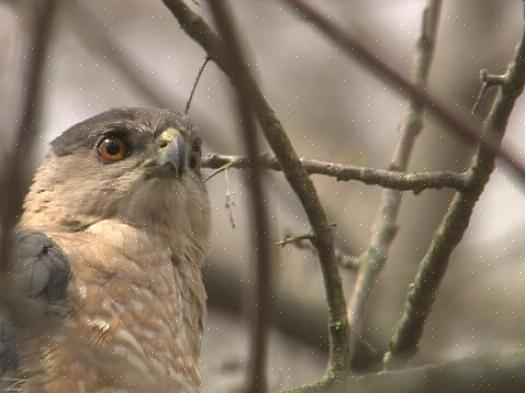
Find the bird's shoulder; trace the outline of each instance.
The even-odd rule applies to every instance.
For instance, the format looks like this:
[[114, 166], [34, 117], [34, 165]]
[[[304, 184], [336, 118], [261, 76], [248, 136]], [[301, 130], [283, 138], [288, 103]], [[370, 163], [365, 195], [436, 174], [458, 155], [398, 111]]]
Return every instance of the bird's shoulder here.
[[65, 297], [70, 275], [70, 267], [68, 259], [61, 247], [42, 231], [23, 228], [17, 228], [11, 233], [10, 250], [10, 262], [3, 278], [4, 287], [2, 307], [0, 311], [0, 380], [0, 388], [10, 384], [9, 376], [14, 373], [18, 365], [17, 343], [20, 325], [29, 324], [33, 318], [29, 313], [37, 314], [36, 317], [49, 316], [57, 310], [52, 306]]

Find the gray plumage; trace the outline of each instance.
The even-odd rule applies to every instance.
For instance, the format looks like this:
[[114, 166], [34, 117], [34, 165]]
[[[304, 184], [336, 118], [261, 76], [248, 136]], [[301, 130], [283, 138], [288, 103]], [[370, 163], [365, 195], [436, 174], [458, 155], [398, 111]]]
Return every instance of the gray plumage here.
[[[52, 309], [53, 304], [61, 300], [65, 297], [67, 285], [70, 275], [70, 270], [67, 258], [59, 246], [44, 234], [37, 231], [20, 229], [13, 232], [11, 247], [11, 264], [4, 281], [8, 286], [3, 289], [9, 291], [8, 301], [15, 305], [30, 306], [33, 313], [37, 310], [44, 313], [49, 313]], [[10, 312], [0, 313], [0, 377], [3, 381], [0, 385], [0, 389], [6, 389], [13, 384], [11, 378], [18, 365], [17, 342], [19, 331], [13, 320], [16, 316], [10, 315], [19, 311], [15, 309]]]

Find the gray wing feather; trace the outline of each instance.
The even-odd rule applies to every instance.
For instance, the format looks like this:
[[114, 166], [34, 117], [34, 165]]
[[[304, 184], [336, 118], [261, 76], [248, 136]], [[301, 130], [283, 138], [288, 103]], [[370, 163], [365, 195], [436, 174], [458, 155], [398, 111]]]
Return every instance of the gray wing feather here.
[[[53, 304], [65, 297], [70, 275], [70, 269], [68, 260], [61, 248], [42, 232], [27, 230], [16, 230], [12, 242], [12, 262], [9, 270], [6, 274], [5, 281], [8, 285], [9, 298], [17, 300], [28, 300], [39, 309], [46, 312], [52, 309]], [[0, 378], [6, 378], [12, 371], [16, 370], [18, 360], [16, 351], [18, 330], [14, 323], [8, 317], [9, 313], [4, 313], [0, 311]], [[0, 381], [0, 392], [4, 385]]]
[[13, 260], [9, 280], [12, 280], [14, 290], [19, 292], [19, 295], [24, 296], [47, 303], [52, 303], [64, 298], [66, 292], [69, 274], [70, 274], [69, 265], [67, 258], [59, 246], [43, 233], [29, 230], [16, 231], [13, 248]]

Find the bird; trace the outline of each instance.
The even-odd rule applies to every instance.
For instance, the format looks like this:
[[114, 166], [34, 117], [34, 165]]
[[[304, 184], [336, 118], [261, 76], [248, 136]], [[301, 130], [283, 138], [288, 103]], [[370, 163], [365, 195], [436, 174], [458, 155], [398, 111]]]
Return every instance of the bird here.
[[12, 251], [9, 267], [3, 278], [8, 295], [0, 309], [0, 377], [15, 390], [28, 393], [68, 392], [91, 393], [169, 392], [198, 393], [202, 390], [198, 365], [206, 308], [206, 292], [202, 281], [201, 268], [209, 250], [210, 236], [210, 202], [200, 173], [201, 139], [188, 117], [176, 111], [141, 107], [111, 109], [72, 126], [51, 142], [50, 150], [37, 170], [24, 202], [21, 217], [10, 238]]

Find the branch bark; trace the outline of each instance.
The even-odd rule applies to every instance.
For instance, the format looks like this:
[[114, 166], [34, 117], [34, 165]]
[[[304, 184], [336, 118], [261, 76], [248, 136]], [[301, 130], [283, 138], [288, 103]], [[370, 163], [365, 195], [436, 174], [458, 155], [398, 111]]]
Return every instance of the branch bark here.
[[[327, 334], [326, 325], [327, 321], [325, 309], [321, 301], [313, 303], [302, 296], [300, 292], [285, 286], [276, 291], [271, 314], [272, 326], [281, 332], [308, 346], [317, 354], [322, 354], [323, 358], [328, 355]], [[213, 259], [208, 261], [203, 271], [203, 277], [208, 295], [208, 303], [209, 307], [231, 313], [240, 314], [244, 312], [246, 307], [245, 299], [242, 295], [246, 290], [247, 281], [245, 276], [237, 269], [226, 268], [221, 260]], [[380, 366], [383, 353], [379, 351], [368, 342], [360, 341], [357, 349], [358, 354], [353, 365], [354, 370], [378, 371]]]
[[250, 86], [251, 78], [234, 23], [231, 10], [227, 0], [217, 1], [210, 0], [208, 3], [219, 31], [223, 38], [225, 54], [228, 56], [232, 71], [237, 75], [235, 86], [238, 110], [241, 121], [241, 137], [250, 158], [249, 172], [247, 173], [246, 180], [249, 186], [254, 226], [255, 247], [257, 251], [254, 305], [251, 317], [253, 321], [250, 361], [247, 385], [248, 391], [255, 393], [264, 393], [267, 389], [266, 365], [267, 355], [268, 329], [272, 296], [271, 295], [271, 271], [269, 221], [267, 211], [267, 200], [263, 186], [263, 173], [258, 159], [259, 142], [253, 110], [255, 104], [250, 93]]
[[[429, 247], [420, 265], [413, 283], [409, 286], [403, 312], [389, 345], [389, 351], [385, 356], [386, 365], [394, 358], [400, 360], [412, 357], [417, 351], [419, 341], [422, 335], [425, 322], [430, 312], [440, 283], [446, 271], [451, 253], [460, 241], [468, 226], [475, 205], [491, 175], [495, 166], [496, 155], [493, 149], [481, 144], [469, 168], [469, 182], [473, 186], [465, 191], [457, 192], [450, 203], [447, 213], [437, 230]], [[492, 106], [491, 110], [483, 124], [484, 133], [489, 134], [492, 140], [500, 144], [504, 135], [508, 121], [516, 100], [522, 93], [525, 83], [525, 28], [513, 59], [508, 67], [505, 79]]]
[[[345, 299], [341, 280], [335, 256], [333, 234], [315, 188], [307, 172], [303, 167], [282, 125], [264, 96], [255, 80], [251, 76], [247, 84], [250, 92], [256, 115], [267, 141], [274, 152], [290, 185], [300, 200], [307, 216], [315, 238], [314, 243], [318, 250], [327, 298], [329, 319], [329, 338], [330, 344], [329, 371], [334, 374], [346, 373], [349, 365], [349, 332]], [[220, 39], [211, 29], [201, 17], [196, 14], [181, 0], [162, 0], [176, 18], [183, 30], [203, 48], [207, 54], [228, 76], [234, 85], [238, 83], [236, 73], [224, 52], [224, 48]]]
[[[389, 249], [397, 232], [397, 219], [401, 203], [402, 193], [396, 190], [384, 190], [381, 197], [381, 201], [373, 227], [372, 234], [368, 248], [359, 259], [361, 267], [356, 279], [349, 305], [349, 314], [351, 330], [350, 348], [353, 358], [355, 344], [362, 335], [364, 329], [369, 299], [378, 276], [388, 256]], [[421, 30], [413, 60], [412, 77], [413, 83], [422, 89], [426, 89], [433, 55], [442, 0], [428, 0], [423, 11]], [[402, 172], [406, 171], [416, 139], [423, 127], [423, 104], [414, 98], [411, 98], [404, 118], [399, 127], [399, 138], [393, 153], [389, 170]]]
[[281, 393], [381, 393], [387, 392], [394, 393], [502, 393], [522, 392], [525, 385], [525, 351], [516, 351], [457, 361], [392, 372], [384, 372], [359, 376], [348, 377], [334, 381], [323, 381], [313, 385], [282, 391]]
[[[309, 175], [323, 175], [336, 178], [337, 181], [357, 180], [370, 185], [378, 185], [382, 187], [403, 191], [412, 191], [417, 194], [426, 189], [432, 189], [451, 188], [459, 190], [463, 190], [468, 188], [467, 178], [466, 174], [447, 171], [435, 172], [424, 172], [404, 173], [396, 171], [367, 168], [306, 158], [299, 158], [300, 162]], [[210, 153], [203, 158], [202, 167], [221, 170], [225, 168], [232, 168], [243, 169], [249, 167], [249, 161], [248, 157]], [[262, 166], [275, 171], [282, 171], [281, 166], [276, 158], [265, 155], [261, 155], [259, 159]]]
[[473, 145], [481, 143], [485, 149], [499, 156], [521, 183], [525, 183], [525, 165], [520, 158], [520, 156], [501, 146], [496, 136], [497, 131], [488, 133], [480, 132], [480, 128], [473, 119], [453, 109], [437, 100], [416, 84], [411, 83], [410, 80], [394, 69], [367, 48], [364, 44], [335, 24], [319, 11], [304, 0], [279, 0], [296, 13], [316, 27], [351, 57], [358, 61], [373, 73], [395, 88], [395, 91], [408, 96], [425, 106], [429, 112], [433, 114], [458, 135]]

